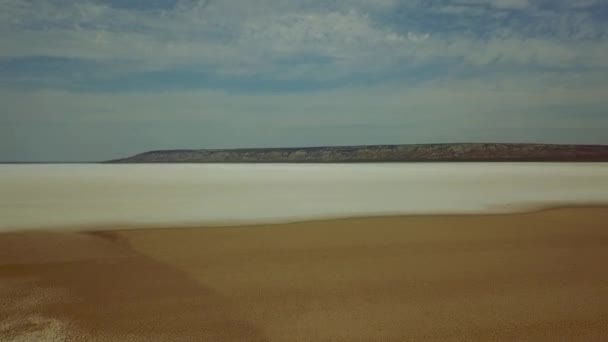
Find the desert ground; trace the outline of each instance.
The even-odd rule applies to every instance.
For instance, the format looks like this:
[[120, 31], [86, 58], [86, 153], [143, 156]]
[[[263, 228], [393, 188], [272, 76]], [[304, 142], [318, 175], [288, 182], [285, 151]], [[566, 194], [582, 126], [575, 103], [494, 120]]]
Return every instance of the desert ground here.
[[67, 232], [31, 231], [0, 234], [0, 341], [453, 341], [604, 341], [608, 332], [608, 207], [569, 207], [515, 214], [414, 216], [341, 219], [284, 224], [232, 227], [196, 228], [134, 229], [127, 227], [102, 227], [96, 232]]

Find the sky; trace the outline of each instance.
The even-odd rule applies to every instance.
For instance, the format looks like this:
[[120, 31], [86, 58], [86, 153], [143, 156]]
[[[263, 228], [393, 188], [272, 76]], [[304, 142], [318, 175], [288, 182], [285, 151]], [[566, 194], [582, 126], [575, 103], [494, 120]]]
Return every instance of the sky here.
[[608, 0], [146, 0], [0, 0], [0, 161], [91, 161], [111, 159], [157, 149], [263, 147], [469, 142], [508, 142], [608, 144]]

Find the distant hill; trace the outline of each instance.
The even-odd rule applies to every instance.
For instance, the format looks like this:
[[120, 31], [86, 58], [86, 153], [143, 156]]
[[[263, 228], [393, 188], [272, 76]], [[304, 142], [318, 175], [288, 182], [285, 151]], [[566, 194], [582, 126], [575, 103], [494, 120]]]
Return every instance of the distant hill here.
[[274, 148], [226, 149], [170, 150], [144, 152], [131, 157], [108, 161], [110, 163], [339, 163], [362, 162], [399, 162], [464, 161], [601, 161], [608, 162], [608, 145], [574, 145], [528, 144], [474, 143], [457, 143], [455, 144], [424, 144], [349, 146], [331, 147]]

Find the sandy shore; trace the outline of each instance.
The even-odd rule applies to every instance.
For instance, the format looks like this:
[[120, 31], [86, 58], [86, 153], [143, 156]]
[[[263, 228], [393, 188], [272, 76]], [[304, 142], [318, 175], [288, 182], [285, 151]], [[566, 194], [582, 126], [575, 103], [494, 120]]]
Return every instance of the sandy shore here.
[[350, 219], [250, 227], [180, 229], [127, 230], [98, 233], [64, 233], [32, 232], [0, 234], [0, 341], [404, 341], [501, 341], [601, 341], [608, 335], [608, 208], [560, 208], [528, 214], [455, 216], [424, 216]]

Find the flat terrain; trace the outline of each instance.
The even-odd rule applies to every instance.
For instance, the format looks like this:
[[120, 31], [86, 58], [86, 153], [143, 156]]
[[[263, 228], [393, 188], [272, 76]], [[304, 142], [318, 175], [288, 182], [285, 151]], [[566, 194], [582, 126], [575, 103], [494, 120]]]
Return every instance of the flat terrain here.
[[578, 207], [508, 215], [434, 216], [387, 217], [322, 221], [250, 227], [183, 229], [118, 230], [98, 233], [25, 232], [0, 234], [0, 341], [394, 341], [604, 341], [608, 333], [608, 208]]

